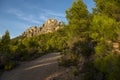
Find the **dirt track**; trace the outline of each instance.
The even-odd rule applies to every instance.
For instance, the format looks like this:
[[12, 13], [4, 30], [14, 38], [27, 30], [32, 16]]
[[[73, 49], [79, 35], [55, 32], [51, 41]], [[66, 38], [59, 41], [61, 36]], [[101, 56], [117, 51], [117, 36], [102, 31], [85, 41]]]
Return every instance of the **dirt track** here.
[[60, 75], [61, 74], [63, 70], [61, 70], [58, 66], [57, 60], [60, 56], [60, 53], [50, 53], [52, 54], [48, 54], [37, 59], [29, 62], [20, 63], [22, 64], [18, 67], [10, 71], [8, 71], [4, 72], [2, 76], [1, 75], [1, 80], [52, 80], [51, 77]]

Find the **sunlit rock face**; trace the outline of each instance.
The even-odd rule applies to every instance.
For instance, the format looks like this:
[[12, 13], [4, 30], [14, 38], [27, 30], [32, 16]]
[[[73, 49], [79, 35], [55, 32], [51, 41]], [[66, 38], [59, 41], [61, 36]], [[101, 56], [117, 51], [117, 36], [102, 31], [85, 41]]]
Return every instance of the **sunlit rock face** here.
[[61, 22], [60, 22], [56, 19], [48, 19], [41, 27], [33, 26], [32, 26], [25, 31], [22, 35], [26, 37], [31, 37], [37, 35], [48, 33], [54, 32], [55, 31], [61, 28]]

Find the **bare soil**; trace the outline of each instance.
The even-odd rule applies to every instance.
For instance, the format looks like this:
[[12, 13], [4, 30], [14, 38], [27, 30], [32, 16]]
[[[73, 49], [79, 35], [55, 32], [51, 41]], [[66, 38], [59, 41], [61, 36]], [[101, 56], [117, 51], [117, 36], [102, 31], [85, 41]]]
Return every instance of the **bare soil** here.
[[[1, 79], [1, 80], [64, 80], [62, 79], [55, 79], [55, 77], [59, 76], [64, 73], [65, 73], [65, 69], [59, 67], [58, 64], [58, 60], [60, 57], [60, 53], [52, 53], [45, 55], [39, 58], [29, 62], [23, 62], [16, 68], [10, 71], [6, 71], [2, 74]], [[54, 79], [53, 78], [54, 76]]]

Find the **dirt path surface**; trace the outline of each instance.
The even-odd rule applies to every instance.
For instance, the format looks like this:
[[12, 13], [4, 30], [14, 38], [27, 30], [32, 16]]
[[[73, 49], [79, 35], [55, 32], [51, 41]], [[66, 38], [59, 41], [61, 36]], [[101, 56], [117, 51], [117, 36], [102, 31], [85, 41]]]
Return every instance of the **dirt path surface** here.
[[52, 79], [51, 78], [51, 77], [60, 75], [61, 74], [63, 70], [62, 69], [58, 67], [58, 63], [57, 62], [58, 58], [60, 58], [60, 53], [52, 53], [45, 55], [35, 60], [28, 62], [21, 63], [20, 66], [10, 71], [8, 71], [4, 72], [2, 76], [1, 75], [1, 80], [54, 80]]

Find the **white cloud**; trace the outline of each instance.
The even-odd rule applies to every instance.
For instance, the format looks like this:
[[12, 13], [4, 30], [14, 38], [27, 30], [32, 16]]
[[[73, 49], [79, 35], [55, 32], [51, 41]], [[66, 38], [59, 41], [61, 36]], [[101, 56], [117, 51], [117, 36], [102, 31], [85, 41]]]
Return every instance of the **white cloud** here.
[[24, 12], [20, 10], [16, 9], [9, 9], [7, 12], [16, 16], [20, 19], [30, 22], [39, 24], [41, 22], [36, 18], [33, 16], [35, 15], [31, 15]]
[[6, 12], [13, 14], [17, 16], [23, 16], [24, 15], [22, 11], [15, 9], [10, 9]]
[[16, 18], [20, 18], [19, 19], [34, 23], [39, 24], [44, 21], [45, 21], [50, 18], [54, 18], [62, 20], [66, 19], [65, 18], [65, 14], [63, 13], [58, 13], [51, 10], [45, 9], [41, 9], [37, 10], [40, 11], [33, 14], [34, 13], [28, 13], [24, 11], [18, 9], [12, 8], [13, 9], [9, 9], [7, 12], [16, 16], [18, 17]]
[[47, 9], [41, 9], [44, 13], [45, 11], [45, 15], [46, 14], [58, 17], [64, 17], [66, 16], [62, 13], [58, 13]]
[[44, 21], [48, 19], [45, 15], [39, 15], [39, 19]]
[[51, 10], [45, 9], [40, 9], [41, 13], [40, 13], [38, 18], [43, 21], [45, 21], [50, 18], [55, 18], [59, 20], [64, 20], [65, 18], [65, 14], [63, 13], [58, 13]]
[[38, 23], [39, 25], [40, 21], [36, 19], [34, 19], [34, 17], [27, 16], [25, 17], [26, 16], [21, 16], [20, 18], [27, 21], [35, 23]]

